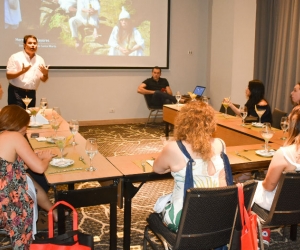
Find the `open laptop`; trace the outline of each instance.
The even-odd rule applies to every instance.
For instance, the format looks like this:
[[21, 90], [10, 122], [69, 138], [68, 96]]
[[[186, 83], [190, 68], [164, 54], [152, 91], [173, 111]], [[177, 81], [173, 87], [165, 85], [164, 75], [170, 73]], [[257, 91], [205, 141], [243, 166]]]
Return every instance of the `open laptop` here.
[[[199, 97], [201, 97], [203, 94], [206, 88], [207, 87], [201, 86], [196, 86], [193, 92], [195, 94]], [[190, 98], [190, 96], [188, 95], [183, 95], [182, 97]]]

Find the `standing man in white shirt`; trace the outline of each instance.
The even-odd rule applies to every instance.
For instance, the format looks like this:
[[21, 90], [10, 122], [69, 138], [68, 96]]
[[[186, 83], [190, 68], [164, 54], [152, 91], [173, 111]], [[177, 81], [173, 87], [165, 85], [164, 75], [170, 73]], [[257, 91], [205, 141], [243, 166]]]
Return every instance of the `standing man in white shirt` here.
[[36, 54], [38, 43], [38, 41], [36, 37], [32, 35], [26, 35], [23, 40], [24, 46], [24, 50], [16, 53], [11, 56], [8, 61], [7, 68], [6, 76], [9, 81], [8, 94], [8, 104], [15, 104], [25, 108], [25, 105], [21, 99], [27, 97], [32, 99], [28, 107], [35, 107], [36, 101], [36, 91], [40, 83], [40, 81], [45, 82], [49, 78], [48, 74], [49, 66], [46, 66], [43, 58]]

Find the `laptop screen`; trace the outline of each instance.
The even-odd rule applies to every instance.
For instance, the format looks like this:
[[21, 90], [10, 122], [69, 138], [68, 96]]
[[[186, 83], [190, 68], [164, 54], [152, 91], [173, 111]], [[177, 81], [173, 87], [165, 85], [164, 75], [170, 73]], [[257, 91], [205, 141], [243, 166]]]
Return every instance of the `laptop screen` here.
[[197, 95], [198, 96], [202, 96], [202, 95], [204, 92], [206, 88], [207, 87], [200, 86], [196, 86], [193, 93]]

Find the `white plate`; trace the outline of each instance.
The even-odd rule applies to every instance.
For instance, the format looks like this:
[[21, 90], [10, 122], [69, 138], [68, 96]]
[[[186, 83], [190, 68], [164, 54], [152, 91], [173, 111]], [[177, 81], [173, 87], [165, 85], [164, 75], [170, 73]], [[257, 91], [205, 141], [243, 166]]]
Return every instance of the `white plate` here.
[[254, 122], [253, 121], [252, 126], [260, 128], [262, 128], [264, 124], [262, 123]]
[[49, 163], [54, 166], [64, 168], [62, 167], [67, 167], [73, 164], [74, 164], [74, 160], [68, 159], [64, 159], [63, 162], [64, 160], [64, 164], [59, 163], [61, 162], [61, 159], [59, 158], [55, 158]]
[[29, 123], [29, 125], [27, 126], [32, 127], [40, 127], [43, 125], [39, 123]]
[[46, 137], [46, 142], [55, 144], [55, 140], [54, 142], [53, 138], [49, 137], [47, 139]]
[[275, 151], [273, 150], [269, 150], [271, 151], [266, 152], [263, 150], [257, 150], [254, 152], [258, 155], [265, 157], [273, 157], [275, 153]]

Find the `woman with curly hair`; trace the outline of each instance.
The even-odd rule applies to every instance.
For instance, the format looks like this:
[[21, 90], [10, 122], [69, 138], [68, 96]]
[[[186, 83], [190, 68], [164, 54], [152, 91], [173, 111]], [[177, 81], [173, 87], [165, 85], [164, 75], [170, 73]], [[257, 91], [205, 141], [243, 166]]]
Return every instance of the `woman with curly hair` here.
[[189, 103], [182, 107], [175, 122], [174, 133], [175, 141], [171, 141], [165, 146], [160, 154], [154, 162], [153, 168], [154, 172], [161, 174], [170, 172], [174, 178], [174, 187], [170, 203], [165, 206], [162, 212], [163, 221], [169, 229], [175, 232], [178, 230], [183, 204], [184, 196], [184, 186], [186, 170], [188, 159], [182, 152], [178, 145], [177, 141], [181, 141], [190, 155], [193, 159], [195, 163], [192, 168], [194, 183], [194, 187], [217, 187], [226, 186], [226, 180], [223, 160], [220, 156], [221, 152], [225, 149], [225, 143], [220, 139], [212, 137], [216, 129], [216, 122], [213, 108], [205, 103], [200, 101], [195, 101]]
[[[265, 111], [261, 118], [261, 122], [263, 123], [268, 122], [272, 123], [272, 116], [271, 109], [266, 99], [264, 98], [265, 90], [263, 83], [259, 80], [250, 80], [248, 86], [246, 90], [246, 96], [248, 100], [245, 105], [247, 107], [248, 117], [258, 117], [258, 116], [255, 110], [255, 106], [259, 109], [264, 109]], [[236, 113], [234, 114], [240, 115], [240, 111], [233, 103], [229, 103], [229, 107]]]

